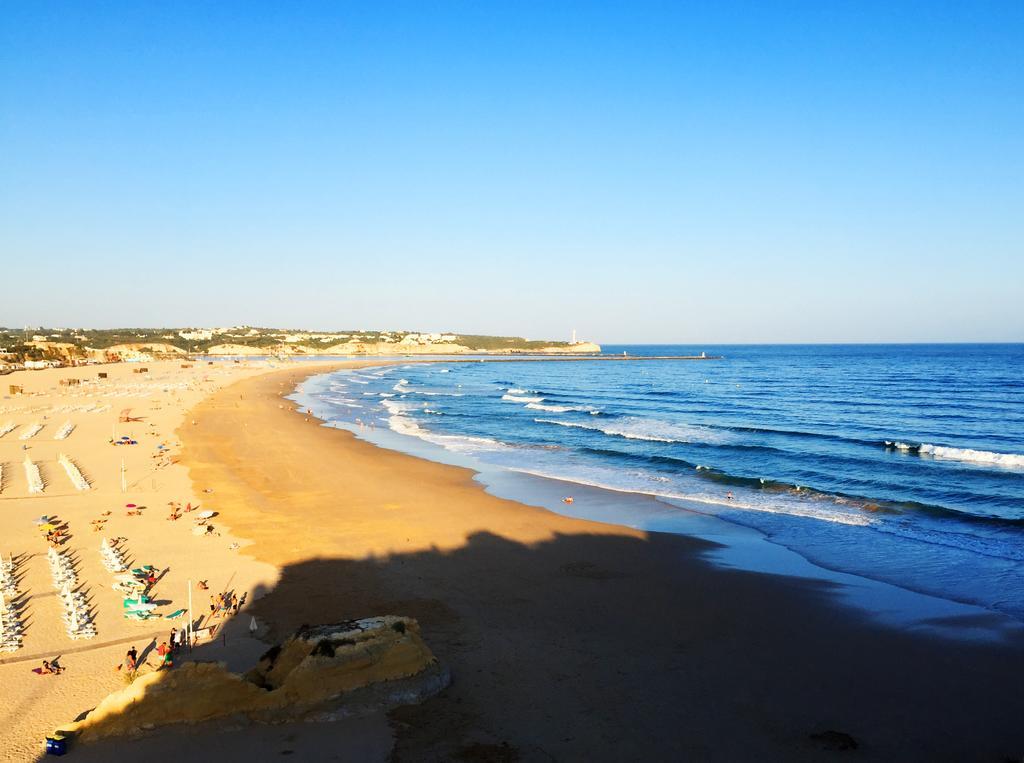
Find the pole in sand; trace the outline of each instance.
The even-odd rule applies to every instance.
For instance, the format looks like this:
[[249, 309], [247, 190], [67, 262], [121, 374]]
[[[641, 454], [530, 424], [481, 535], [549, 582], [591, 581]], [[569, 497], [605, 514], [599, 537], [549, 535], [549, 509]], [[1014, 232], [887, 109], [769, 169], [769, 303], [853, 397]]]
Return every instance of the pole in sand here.
[[126, 482], [125, 463], [122, 457], [121, 464], [121, 483], [122, 493], [126, 493]]

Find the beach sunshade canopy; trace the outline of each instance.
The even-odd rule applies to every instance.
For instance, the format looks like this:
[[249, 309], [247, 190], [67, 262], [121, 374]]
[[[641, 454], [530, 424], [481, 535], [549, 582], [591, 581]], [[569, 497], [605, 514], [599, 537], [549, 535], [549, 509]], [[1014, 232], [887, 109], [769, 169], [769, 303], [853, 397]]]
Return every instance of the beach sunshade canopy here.
[[35, 520], [35, 524], [40, 525], [48, 524], [50, 519], [46, 516], [41, 516]]
[[211, 510], [207, 510], [202, 512], [197, 515], [199, 518], [206, 519], [212, 518], [216, 516], [216, 512]]
[[136, 504], [132, 503], [127, 503], [129, 504], [125, 504], [126, 508], [136, 508], [137, 506]]

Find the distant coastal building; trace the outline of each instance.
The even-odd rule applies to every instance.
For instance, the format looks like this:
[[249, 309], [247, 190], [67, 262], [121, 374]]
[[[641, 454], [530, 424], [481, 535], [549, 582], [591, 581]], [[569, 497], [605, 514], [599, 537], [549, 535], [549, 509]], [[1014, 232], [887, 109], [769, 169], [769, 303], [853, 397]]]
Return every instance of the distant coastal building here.
[[212, 339], [214, 334], [213, 330], [201, 329], [199, 330], [180, 331], [177, 336], [179, 336], [187, 341], [204, 341]]

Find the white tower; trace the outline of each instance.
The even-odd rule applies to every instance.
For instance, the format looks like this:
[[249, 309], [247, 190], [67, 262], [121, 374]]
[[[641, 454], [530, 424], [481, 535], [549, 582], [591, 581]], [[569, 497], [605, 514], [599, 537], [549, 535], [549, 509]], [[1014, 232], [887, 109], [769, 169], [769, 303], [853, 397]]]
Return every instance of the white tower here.
[[572, 329], [572, 344], [576, 344], [577, 342], [577, 336], [576, 329]]

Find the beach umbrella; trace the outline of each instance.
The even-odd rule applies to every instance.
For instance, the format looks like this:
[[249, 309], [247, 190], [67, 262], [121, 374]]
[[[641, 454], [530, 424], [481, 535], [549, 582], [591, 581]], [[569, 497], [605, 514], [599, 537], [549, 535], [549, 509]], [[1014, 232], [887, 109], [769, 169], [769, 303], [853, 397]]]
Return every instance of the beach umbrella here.
[[41, 516], [35, 520], [35, 525], [43, 525], [49, 523], [49, 518], [46, 516]]
[[136, 504], [132, 503], [127, 503], [129, 504], [125, 504], [126, 508], [136, 508], [137, 506]]
[[216, 516], [216, 512], [211, 510], [200, 512], [197, 516], [202, 519], [208, 519], [212, 518]]

